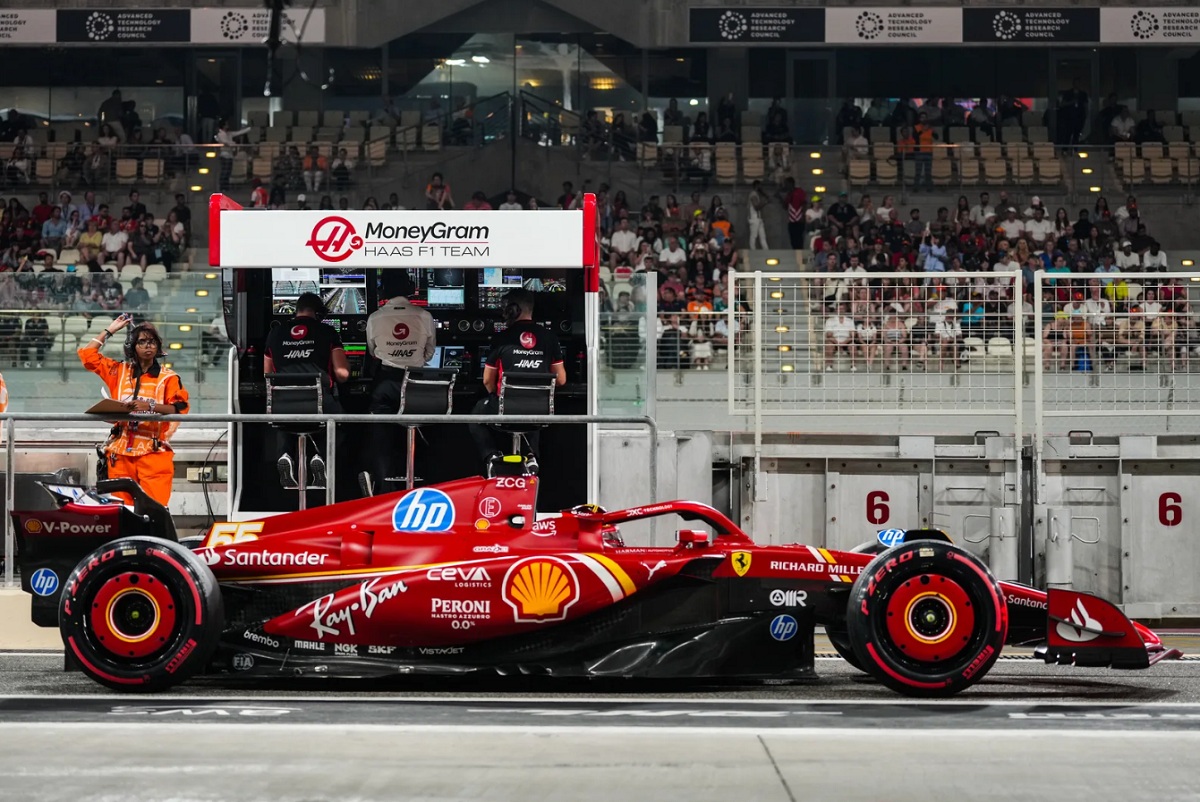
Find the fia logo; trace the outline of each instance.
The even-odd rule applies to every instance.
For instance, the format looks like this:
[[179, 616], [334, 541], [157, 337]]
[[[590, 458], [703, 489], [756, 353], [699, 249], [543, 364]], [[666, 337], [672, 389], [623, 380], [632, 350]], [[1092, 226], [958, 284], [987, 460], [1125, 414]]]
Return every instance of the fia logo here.
[[784, 642], [791, 640], [798, 633], [798, 623], [794, 617], [786, 614], [776, 616], [771, 622], [769, 630], [771, 637], [777, 641]]
[[878, 542], [884, 546], [890, 548], [904, 542], [905, 536], [905, 530], [899, 529], [887, 529], [878, 532], [877, 535]]
[[408, 493], [397, 502], [393, 512], [393, 523], [395, 531], [414, 532], [447, 532], [454, 526], [455, 517], [453, 504], [445, 493], [434, 488], [423, 488]]
[[60, 583], [56, 573], [51, 569], [43, 567], [34, 572], [30, 578], [30, 586], [32, 591], [39, 596], [46, 597], [55, 593], [58, 589]]

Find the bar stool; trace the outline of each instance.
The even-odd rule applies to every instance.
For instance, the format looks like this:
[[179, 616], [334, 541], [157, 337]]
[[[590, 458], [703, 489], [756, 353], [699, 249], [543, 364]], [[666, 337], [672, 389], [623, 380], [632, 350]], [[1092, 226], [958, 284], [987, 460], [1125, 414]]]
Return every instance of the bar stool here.
[[413, 489], [416, 478], [414, 474], [416, 435], [422, 424], [403, 422], [403, 415], [450, 415], [452, 411], [454, 385], [458, 374], [456, 370], [422, 369], [407, 369], [401, 387], [401, 396], [398, 414], [400, 418], [399, 424], [406, 429], [406, 471], [404, 477], [384, 477], [385, 482], [404, 482], [407, 490]]
[[[514, 376], [510, 374], [503, 374], [498, 391], [498, 415], [554, 415], [554, 402], [557, 383], [553, 375]], [[549, 424], [512, 424], [487, 424], [497, 431], [511, 435], [512, 453], [519, 456], [522, 452], [522, 439], [527, 440], [528, 435], [544, 428]]]
[[[266, 408], [267, 414], [313, 414], [319, 416], [323, 414], [323, 376], [319, 374], [276, 374], [265, 375], [267, 395]], [[274, 428], [297, 437], [297, 476], [298, 510], [307, 509], [306, 491], [326, 489], [324, 485], [308, 485], [307, 441], [311, 436], [323, 430], [325, 424], [318, 420], [310, 422], [269, 424]]]

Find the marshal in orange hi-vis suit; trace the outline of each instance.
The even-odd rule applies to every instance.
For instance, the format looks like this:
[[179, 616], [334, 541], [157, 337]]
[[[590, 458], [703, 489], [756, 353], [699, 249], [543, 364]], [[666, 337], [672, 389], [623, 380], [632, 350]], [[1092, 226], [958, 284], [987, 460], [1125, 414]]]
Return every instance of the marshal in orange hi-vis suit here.
[[[187, 412], [189, 398], [178, 375], [157, 361], [162, 354], [162, 339], [152, 324], [142, 323], [135, 327], [126, 341], [126, 361], [119, 362], [99, 353], [104, 341], [129, 323], [129, 317], [122, 316], [108, 325], [102, 333], [79, 349], [78, 353], [85, 368], [99, 376], [105, 383], [113, 399], [126, 403], [132, 413], [143, 413], [147, 416]], [[118, 423], [105, 446], [109, 478], [132, 478], [152, 498], [166, 506], [170, 498], [174, 473], [173, 452], [169, 442], [179, 423], [157, 422], [149, 419]]]

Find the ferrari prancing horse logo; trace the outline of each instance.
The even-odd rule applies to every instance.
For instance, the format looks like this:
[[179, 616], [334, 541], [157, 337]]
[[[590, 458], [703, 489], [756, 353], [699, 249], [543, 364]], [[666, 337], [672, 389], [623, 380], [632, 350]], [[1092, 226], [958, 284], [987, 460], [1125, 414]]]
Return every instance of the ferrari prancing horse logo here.
[[752, 559], [752, 554], [745, 551], [737, 551], [732, 554], [731, 559], [732, 565], [735, 572], [738, 576], [745, 576], [750, 567]]

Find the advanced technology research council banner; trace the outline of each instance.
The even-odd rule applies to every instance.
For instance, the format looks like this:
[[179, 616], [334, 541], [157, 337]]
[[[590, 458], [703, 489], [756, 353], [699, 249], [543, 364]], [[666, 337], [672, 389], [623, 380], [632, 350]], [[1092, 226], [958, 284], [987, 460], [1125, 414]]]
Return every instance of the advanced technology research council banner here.
[[1103, 43], [1151, 44], [1192, 44], [1200, 42], [1200, 7], [1115, 7], [1100, 9], [1100, 38]]
[[958, 43], [962, 41], [963, 20], [963, 8], [874, 7], [866, 8], [840, 7], [826, 9], [825, 30], [827, 44], [932, 45]]
[[966, 43], [1006, 43], [1010, 44], [1033, 43], [1039, 44], [1098, 43], [1100, 38], [1100, 10], [1096, 8], [1015, 7], [1000, 9], [963, 8], [962, 41]]
[[693, 43], [729, 44], [792, 44], [823, 43], [825, 39], [825, 8], [773, 7], [738, 7], [705, 7], [689, 9], [689, 41]]

